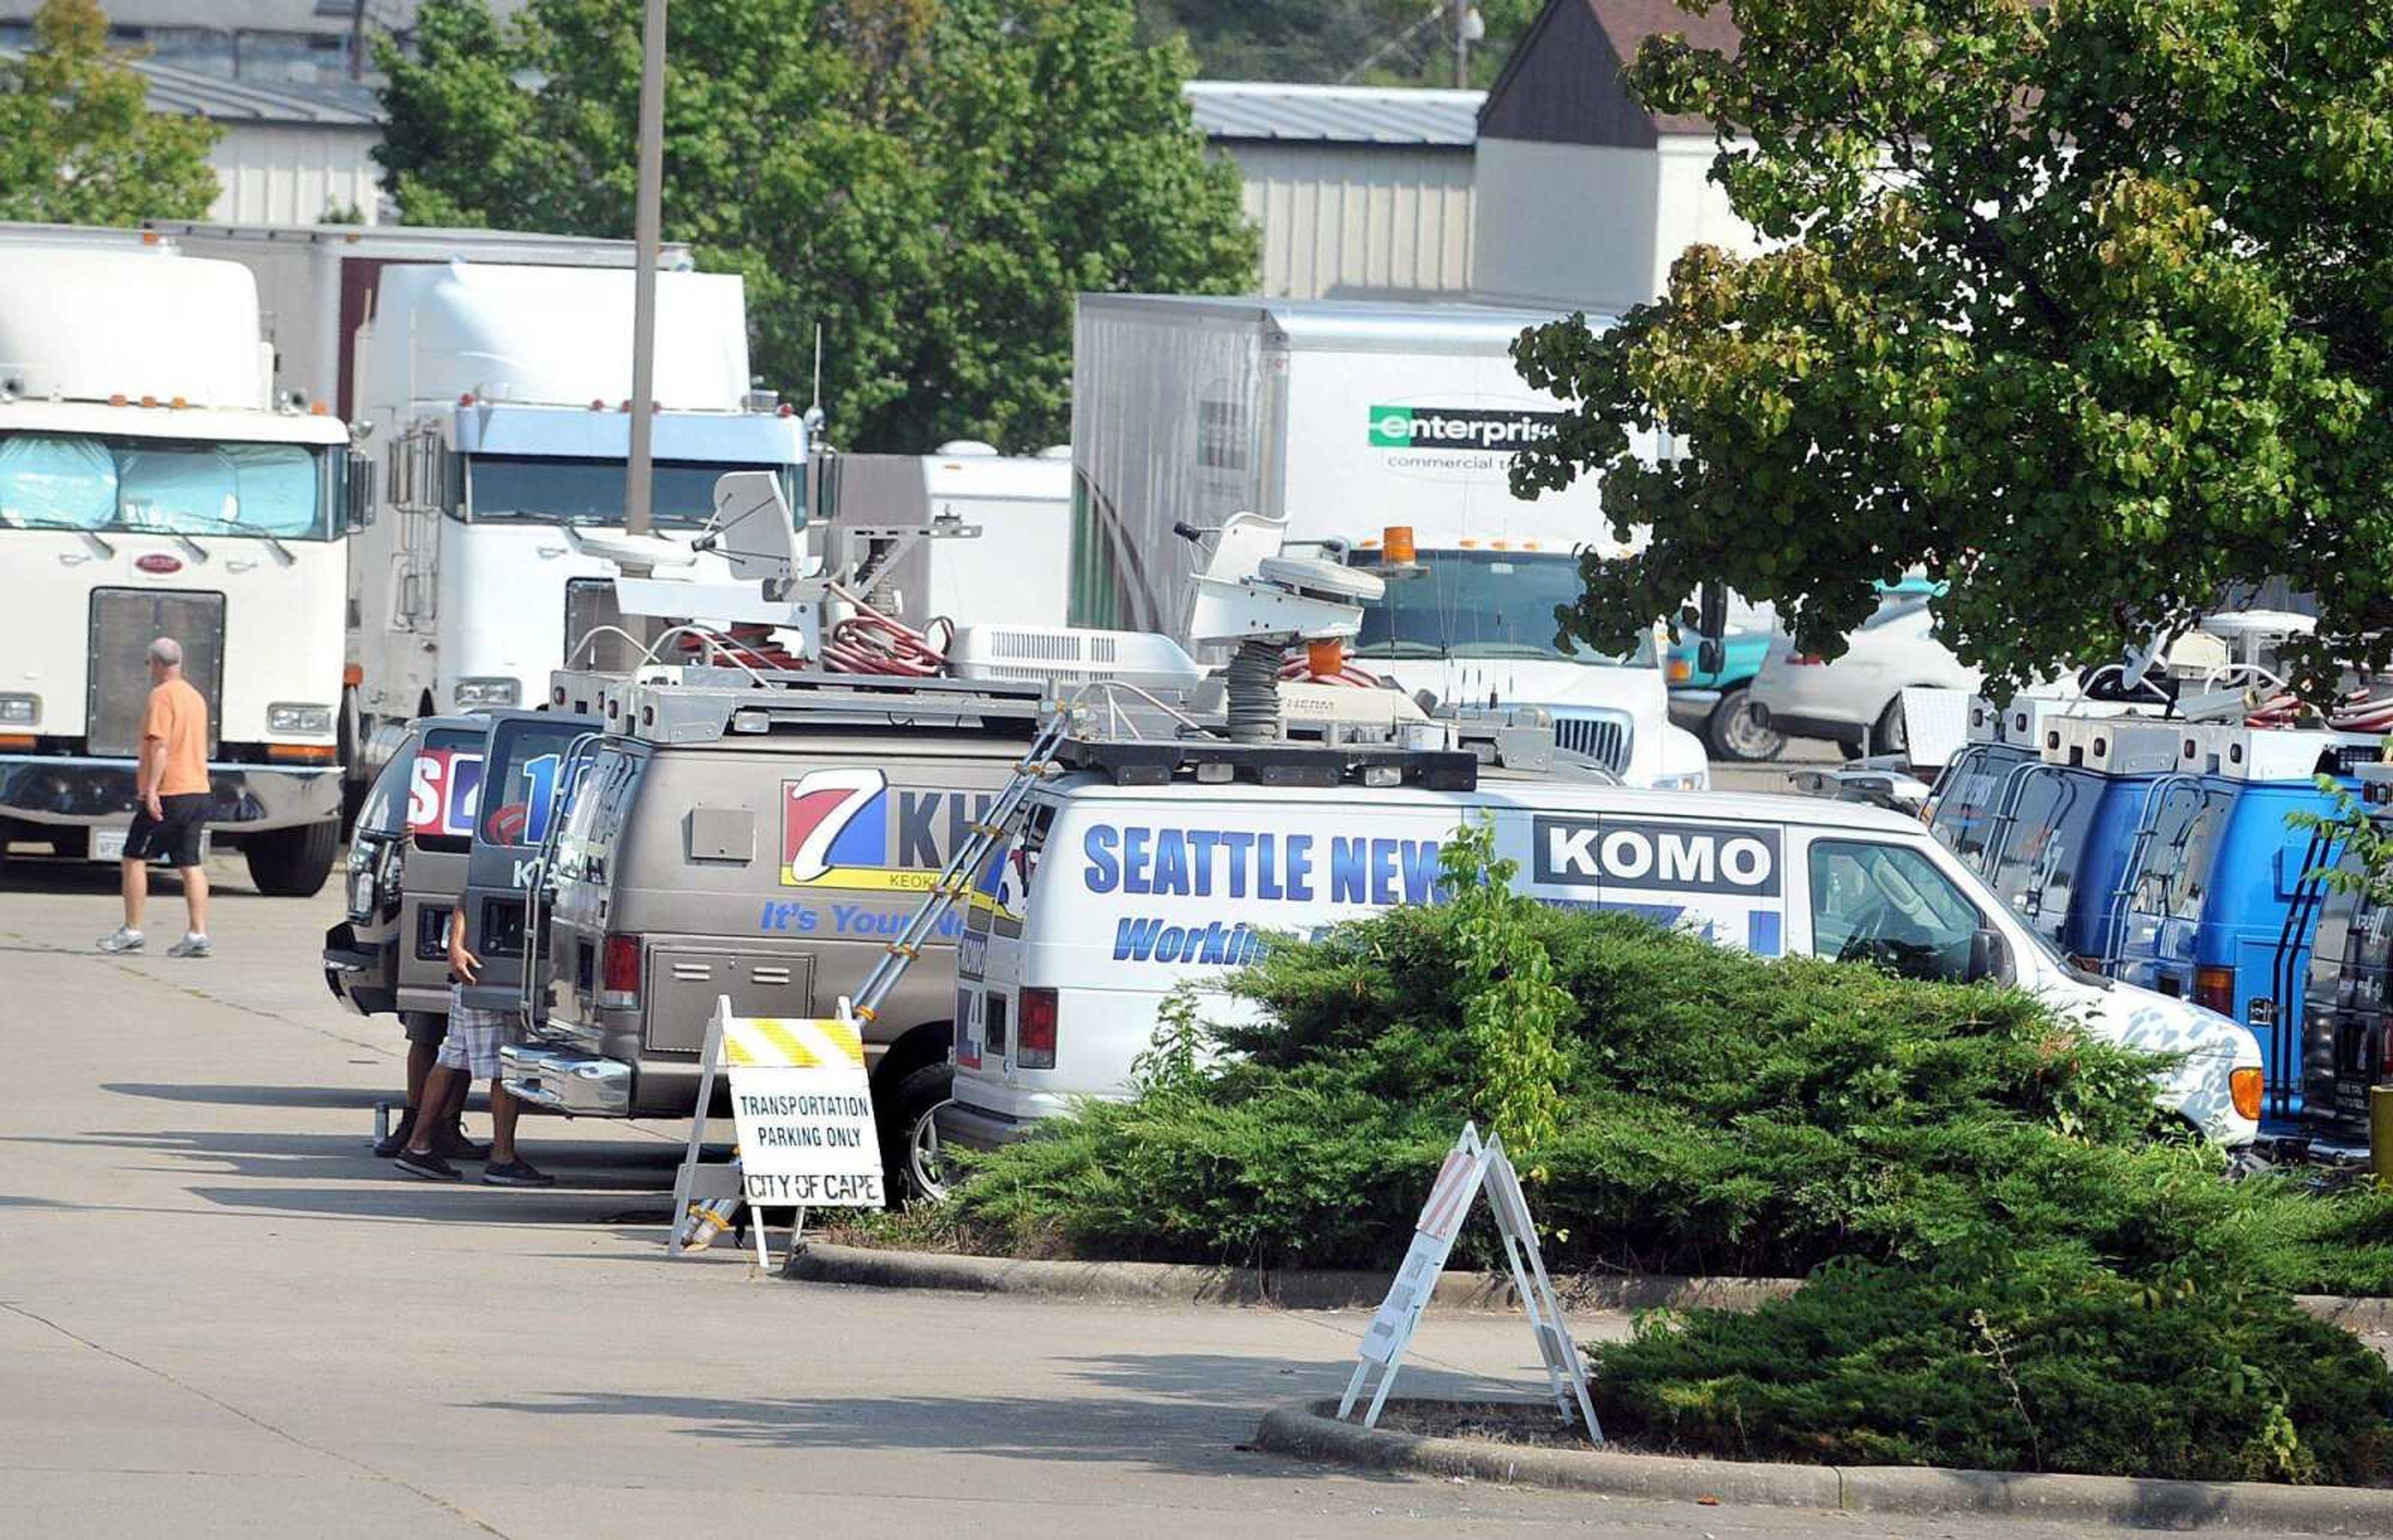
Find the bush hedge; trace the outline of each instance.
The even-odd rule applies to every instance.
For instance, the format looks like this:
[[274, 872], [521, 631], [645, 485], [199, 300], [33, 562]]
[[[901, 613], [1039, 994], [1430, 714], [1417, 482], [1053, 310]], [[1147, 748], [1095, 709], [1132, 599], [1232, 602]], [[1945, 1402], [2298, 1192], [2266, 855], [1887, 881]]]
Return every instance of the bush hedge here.
[[1843, 1261], [1823, 1268], [1796, 1294], [1747, 1314], [1705, 1312], [1689, 1320], [1646, 1319], [1631, 1341], [1590, 1346], [1598, 1410], [1610, 1437], [1751, 1458], [2118, 1474], [2157, 1478], [2380, 1484], [2393, 1472], [2393, 1381], [2381, 1356], [2347, 1333], [2299, 1312], [2282, 1293], [2213, 1294], [2186, 1280], [2164, 1287], [2130, 1281], [2083, 1258], [2049, 1258], [1978, 1274]]
[[[1925, 984], [1812, 959], [1765, 961], [1623, 916], [1549, 908], [1510, 895], [1482, 838], [1449, 846], [1448, 904], [1400, 909], [1274, 949], [1233, 986], [1258, 1009], [1249, 1023], [1207, 1034], [1182, 1003], [1124, 1103], [1092, 1103], [973, 1167], [938, 1224], [973, 1250], [1259, 1265], [1393, 1268], [1435, 1168], [1466, 1116], [1506, 1129], [1553, 1268], [1811, 1276], [1793, 1297], [1755, 1312], [1647, 1322], [1634, 1341], [1591, 1349], [1611, 1430], [1728, 1455], [2143, 1475], [2378, 1481], [2393, 1458], [2393, 1376], [2378, 1354], [2296, 1311], [2288, 1291], [2393, 1293], [2393, 1197], [2369, 1191], [2315, 1194], [2291, 1176], [2229, 1181], [2221, 1154], [2166, 1126], [2151, 1096], [2154, 1060], [2088, 1039], [2030, 996], [1995, 987]], [[1466, 1231], [1461, 1263], [1493, 1261], [1493, 1236]]]
[[[1546, 950], [1571, 1011], [1562, 1024], [1559, 1132], [1515, 1153], [1556, 1267], [1797, 1276], [1837, 1256], [1897, 1262], [2072, 1239], [2125, 1267], [2161, 1263], [2196, 1246], [2234, 1250], [2265, 1281], [2297, 1290], [2393, 1293], [2393, 1202], [2367, 1196], [2315, 1202], [2291, 1178], [2225, 1183], [2217, 1153], [2154, 1130], [2146, 1059], [2083, 1038], [2017, 991], [1917, 983], [1813, 959], [1764, 961], [1623, 916], [1530, 907], [1516, 918]], [[1476, 1043], [1463, 1030], [1458, 917], [1443, 906], [1399, 909], [1273, 952], [1237, 987], [1263, 1008], [1261, 1021], [1218, 1034], [1233, 1056], [1203, 1071], [1153, 1081], [1132, 1102], [1092, 1104], [986, 1162], [957, 1196], [958, 1221], [992, 1250], [1271, 1266], [1391, 1267], [1402, 1255], [1421, 1193], [1474, 1102]]]

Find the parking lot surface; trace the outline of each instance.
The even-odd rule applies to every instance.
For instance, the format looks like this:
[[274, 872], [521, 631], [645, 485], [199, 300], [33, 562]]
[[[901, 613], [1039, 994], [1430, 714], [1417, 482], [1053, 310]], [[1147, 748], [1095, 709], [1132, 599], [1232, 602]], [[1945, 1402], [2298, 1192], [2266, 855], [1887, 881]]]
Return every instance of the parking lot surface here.
[[[399, 1083], [397, 1026], [344, 1014], [322, 988], [314, 954], [336, 902], [258, 899], [234, 862], [216, 862], [218, 956], [200, 962], [91, 952], [116, 918], [111, 869], [22, 861], [0, 868], [0, 1039], [9, 1064], [0, 1118], [0, 1535], [648, 1536], [765, 1526], [864, 1534], [1446, 1534], [2049, 1536], [2060, 1527], [1652, 1504], [1327, 1469], [1240, 1450], [1263, 1407], [1336, 1392], [1365, 1320], [1361, 1313], [1125, 1307], [841, 1289], [762, 1279], [738, 1252], [673, 1263], [659, 1246], [679, 1129], [529, 1122], [525, 1148], [563, 1181], [543, 1193], [414, 1184], [367, 1153], [373, 1107]], [[1406, 1388], [1525, 1392], [1537, 1376], [1522, 1323], [1431, 1315]], [[179, 920], [170, 882], [161, 882], [153, 935]], [[1617, 1319], [1574, 1323], [1585, 1334], [1625, 1329]]]

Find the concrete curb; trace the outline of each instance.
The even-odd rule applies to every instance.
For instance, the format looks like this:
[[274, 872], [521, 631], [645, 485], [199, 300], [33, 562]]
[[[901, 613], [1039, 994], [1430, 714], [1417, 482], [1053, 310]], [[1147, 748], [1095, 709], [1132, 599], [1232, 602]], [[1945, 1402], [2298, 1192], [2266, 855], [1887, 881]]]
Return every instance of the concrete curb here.
[[[1386, 1294], [1390, 1274], [1327, 1270], [1272, 1270], [1141, 1262], [1027, 1260], [944, 1253], [900, 1251], [808, 1242], [791, 1257], [782, 1275], [799, 1280], [863, 1286], [1177, 1303], [1211, 1303], [1297, 1309], [1375, 1309]], [[1679, 1277], [1664, 1275], [1592, 1275], [1554, 1280], [1565, 1308], [1602, 1312], [1620, 1312], [1662, 1307], [1746, 1309], [1793, 1291], [1798, 1280]], [[1432, 1303], [1448, 1311], [1512, 1312], [1520, 1306], [1508, 1276], [1450, 1270], [1439, 1278]]]
[[2393, 1490], [1990, 1472], [1928, 1468], [1840, 1468], [1624, 1454], [1599, 1449], [1545, 1449], [1379, 1431], [1334, 1419], [1334, 1402], [1283, 1407], [1265, 1415], [1256, 1435], [1256, 1445], [1280, 1454], [1383, 1469], [1608, 1494], [1615, 1496], [1916, 1515], [1967, 1513], [2152, 1528], [2261, 1529], [2328, 1534], [2393, 1534]]
[[[791, 1258], [782, 1275], [801, 1280], [875, 1286], [1184, 1303], [1229, 1304], [1292, 1309], [1375, 1309], [1384, 1298], [1392, 1274], [1325, 1270], [1269, 1270], [1138, 1262], [1025, 1260], [946, 1253], [899, 1251], [808, 1242]], [[1557, 1277], [1554, 1284], [1565, 1311], [1620, 1314], [1656, 1308], [1746, 1310], [1793, 1292], [1800, 1279], [1588, 1274]], [[1450, 1271], [1439, 1277], [1431, 1303], [1443, 1310], [1511, 1312], [1521, 1308], [1508, 1275]], [[2393, 1336], [2393, 1299], [2301, 1295], [2296, 1301], [2307, 1312], [2360, 1335]]]

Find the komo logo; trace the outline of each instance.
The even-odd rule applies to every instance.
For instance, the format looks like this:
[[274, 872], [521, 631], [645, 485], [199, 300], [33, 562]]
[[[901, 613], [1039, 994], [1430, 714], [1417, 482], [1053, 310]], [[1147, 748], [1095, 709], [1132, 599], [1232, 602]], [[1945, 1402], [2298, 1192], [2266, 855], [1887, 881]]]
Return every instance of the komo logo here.
[[1560, 411], [1432, 407], [1418, 405], [1375, 405], [1369, 408], [1368, 440], [1371, 447], [1382, 449], [1429, 448], [1465, 450], [1513, 450], [1557, 436], [1562, 416]]

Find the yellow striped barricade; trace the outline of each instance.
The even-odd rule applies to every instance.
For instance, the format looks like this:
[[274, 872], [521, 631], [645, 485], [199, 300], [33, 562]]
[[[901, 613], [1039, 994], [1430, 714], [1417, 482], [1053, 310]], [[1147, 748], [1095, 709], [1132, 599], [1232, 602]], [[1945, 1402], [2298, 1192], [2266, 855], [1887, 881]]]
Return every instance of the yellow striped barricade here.
[[[719, 997], [706, 1034], [690, 1142], [676, 1183], [670, 1246], [679, 1256], [696, 1231], [710, 1240], [740, 1199], [750, 1207], [760, 1267], [771, 1267], [761, 1214], [767, 1207], [795, 1210], [791, 1242], [794, 1246], [810, 1207], [881, 1207], [884, 1200], [883, 1174], [860, 1028], [842, 1005], [842, 1017], [827, 1019], [736, 1017], [727, 997]], [[739, 1148], [732, 1163], [709, 1165], [700, 1158], [716, 1074], [727, 1075]]]

